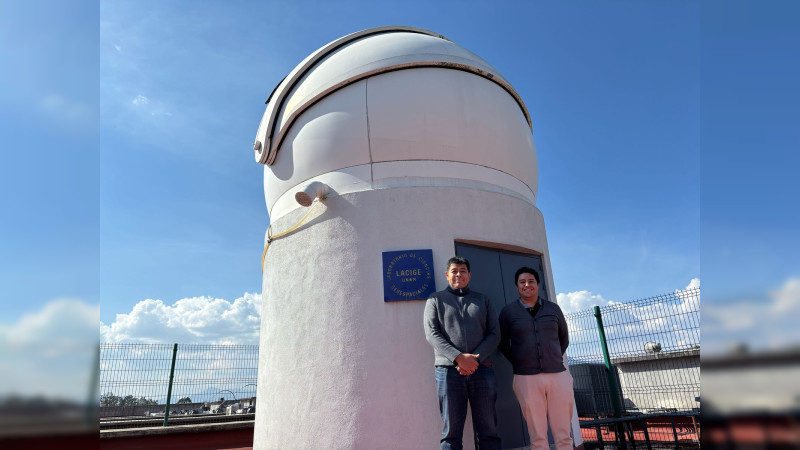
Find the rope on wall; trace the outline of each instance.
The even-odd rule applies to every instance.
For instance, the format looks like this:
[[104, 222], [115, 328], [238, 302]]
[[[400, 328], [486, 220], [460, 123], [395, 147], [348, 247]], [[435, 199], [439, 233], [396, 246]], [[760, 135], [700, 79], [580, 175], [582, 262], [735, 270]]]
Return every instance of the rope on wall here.
[[302, 218], [290, 228], [284, 231], [273, 236], [271, 230], [272, 224], [268, 227], [267, 234], [267, 241], [264, 248], [262, 255], [261, 264], [261, 270], [263, 274], [264, 268], [265, 257], [270, 244], [273, 241], [289, 234], [294, 231], [307, 219], [317, 206], [321, 202], [315, 198], [314, 204]]

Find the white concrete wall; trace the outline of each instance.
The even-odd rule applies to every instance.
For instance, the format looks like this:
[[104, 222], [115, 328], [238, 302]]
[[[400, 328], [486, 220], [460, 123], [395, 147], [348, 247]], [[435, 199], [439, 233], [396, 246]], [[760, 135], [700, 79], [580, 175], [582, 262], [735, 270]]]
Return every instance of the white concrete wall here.
[[633, 402], [629, 407], [634, 406], [644, 412], [665, 408], [675, 408], [681, 411], [690, 411], [695, 408], [699, 408], [701, 404], [694, 399], [700, 396], [700, 356], [689, 356], [685, 357], [657, 359], [642, 361], [618, 363], [620, 382], [626, 402]]
[[[454, 239], [484, 240], [541, 250], [546, 267], [550, 267], [542, 214], [530, 203], [511, 195], [459, 187], [405, 187], [345, 194], [327, 199], [309, 223], [294, 233], [271, 244], [265, 263], [258, 389], [258, 402], [254, 449], [318, 448], [409, 449], [437, 448], [441, 429], [433, 371], [433, 351], [424, 337], [422, 322], [424, 301], [383, 303], [382, 251], [424, 248], [433, 249], [437, 289], [445, 288], [444, 265], [454, 253]], [[278, 232], [294, 224], [305, 211], [298, 208], [272, 225]], [[464, 439], [466, 448], [472, 448], [470, 425]]]
[[703, 401], [709, 402], [711, 409], [724, 414], [797, 411], [800, 407], [800, 361], [789, 364], [738, 366], [702, 370], [703, 381], [702, 388]]

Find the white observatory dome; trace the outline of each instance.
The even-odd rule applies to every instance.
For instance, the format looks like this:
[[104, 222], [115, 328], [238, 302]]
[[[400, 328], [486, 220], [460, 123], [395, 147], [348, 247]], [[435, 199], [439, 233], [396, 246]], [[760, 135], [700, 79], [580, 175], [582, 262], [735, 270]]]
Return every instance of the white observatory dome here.
[[273, 222], [298, 206], [293, 195], [309, 182], [318, 181], [330, 187], [331, 195], [408, 186], [457, 186], [508, 194], [535, 204], [538, 172], [529, 114], [520, 97], [498, 71], [478, 56], [440, 35], [419, 28], [392, 26], [359, 31], [327, 44], [302, 61], [273, 91], [258, 129], [254, 146], [256, 160], [265, 165], [264, 186], [268, 211]]
[[[429, 448], [440, 439], [442, 428], [433, 374], [435, 360], [421, 324], [428, 290], [444, 289], [446, 261], [455, 254], [470, 259], [476, 273], [470, 286], [490, 296], [498, 310], [509, 301], [516, 301], [515, 289], [505, 289], [518, 266], [537, 267], [542, 277], [542, 292], [555, 299], [543, 214], [536, 206], [538, 169], [529, 114], [519, 95], [495, 68], [476, 55], [438, 34], [417, 28], [393, 26], [360, 31], [327, 44], [302, 61], [272, 92], [255, 138], [255, 157], [264, 167], [264, 189], [270, 220], [262, 256], [262, 302], [258, 386], [259, 407], [254, 427], [254, 448]], [[510, 389], [498, 396], [498, 416], [511, 447], [526, 446], [519, 408]], [[419, 277], [406, 280], [414, 286], [403, 292], [393, 283], [398, 273], [391, 264], [400, 260], [419, 265]], [[495, 368], [511, 384], [511, 366]], [[467, 423], [464, 436], [472, 436], [472, 425]], [[465, 450], [475, 444], [466, 437]]]

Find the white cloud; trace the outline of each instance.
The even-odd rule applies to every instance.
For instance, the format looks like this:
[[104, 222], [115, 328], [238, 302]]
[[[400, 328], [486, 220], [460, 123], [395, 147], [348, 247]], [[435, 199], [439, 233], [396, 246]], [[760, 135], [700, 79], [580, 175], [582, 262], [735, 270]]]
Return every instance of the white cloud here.
[[698, 278], [692, 278], [689, 283], [684, 289], [684, 290], [695, 289], [699, 289], [700, 287], [700, 279]]
[[80, 300], [66, 299], [60, 299], [49, 302], [40, 311], [22, 316], [17, 322], [9, 325], [0, 325], [0, 340], [6, 348], [32, 351], [44, 347], [50, 350], [54, 348], [68, 349], [88, 343], [96, 343], [98, 339], [96, 324], [99, 318], [99, 307], [90, 305]]
[[778, 289], [769, 292], [770, 300], [766, 302], [762, 300], [754, 299], [732, 303], [720, 304], [708, 304], [704, 311], [705, 315], [704, 329], [708, 326], [708, 330], [735, 331], [741, 331], [763, 326], [765, 319], [779, 320], [786, 317], [789, 312], [800, 311], [800, 278], [790, 278]]
[[58, 299], [48, 303], [41, 310], [27, 314], [12, 324], [0, 324], [0, 371], [3, 375], [3, 383], [0, 389], [0, 396], [9, 394], [30, 395], [41, 395], [57, 398], [69, 398], [80, 401], [86, 401], [98, 342], [97, 323], [99, 319], [99, 306], [72, 299]]
[[723, 306], [708, 304], [704, 310], [704, 316], [705, 322], [703, 325], [704, 331], [717, 331], [734, 332], [746, 330], [751, 328], [756, 324], [759, 319], [757, 314], [760, 309], [757, 303], [749, 302], [725, 305]]
[[260, 327], [261, 294], [246, 293], [232, 302], [222, 299], [207, 297], [184, 298], [171, 305], [164, 304], [162, 300], [147, 299], [136, 304], [129, 313], [117, 315], [115, 321], [108, 325], [101, 323], [101, 335], [103, 343], [134, 342], [144, 343], [257, 344]]
[[142, 94], [138, 94], [131, 102], [137, 110], [141, 112], [149, 112], [149, 115], [155, 117], [161, 116], [172, 117], [173, 115], [161, 101], [153, 101], [148, 97]]
[[140, 94], [132, 100], [133, 104], [138, 106], [139, 105], [146, 105], [150, 103], [150, 102], [149, 98], [141, 94]]
[[601, 307], [606, 335], [609, 339], [609, 349], [613, 355], [629, 355], [644, 351], [645, 343], [649, 341], [659, 342], [665, 351], [683, 350], [700, 343], [699, 316], [699, 278], [693, 278], [684, 289], [678, 289], [671, 293], [651, 298], [628, 302], [618, 302], [606, 300], [601, 295], [583, 291], [557, 294], [558, 303], [566, 314], [576, 313], [567, 318], [569, 330], [578, 348], [587, 340], [593, 342], [597, 339], [594, 318], [590, 308], [595, 305]]
[[784, 283], [784, 285], [780, 288], [769, 293], [773, 300], [772, 305], [772, 311], [776, 314], [785, 314], [794, 311], [800, 311], [800, 278], [791, 278]]
[[776, 349], [800, 343], [800, 328], [796, 326], [798, 312], [800, 314], [800, 278], [790, 277], [780, 288], [767, 292], [767, 299], [755, 298], [736, 302], [707, 304], [703, 311], [703, 336], [708, 345], [704, 346], [711, 352], [720, 352], [742, 343], [753, 349]]
[[557, 303], [565, 314], [567, 313], [579, 311], [591, 308], [594, 306], [607, 306], [610, 302], [604, 299], [601, 295], [584, 290], [572, 292], [557, 294]]
[[[603, 298], [601, 294], [595, 294], [585, 290], [557, 294], [557, 302], [564, 313], [576, 312], [592, 308], [594, 306], [605, 306], [617, 303]], [[674, 292], [679, 298], [683, 298], [685, 291], [692, 289], [699, 289], [700, 285], [700, 278], [693, 278], [683, 290], [678, 289]], [[688, 302], [683, 303], [688, 305]]]

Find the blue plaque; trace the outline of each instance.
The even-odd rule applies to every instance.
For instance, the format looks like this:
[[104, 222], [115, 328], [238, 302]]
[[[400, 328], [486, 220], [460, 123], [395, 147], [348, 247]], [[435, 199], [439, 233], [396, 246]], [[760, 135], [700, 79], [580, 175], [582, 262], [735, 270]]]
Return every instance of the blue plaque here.
[[383, 260], [384, 286], [384, 301], [425, 300], [435, 291], [432, 250], [427, 248], [422, 250], [389, 251], [382, 253]]

